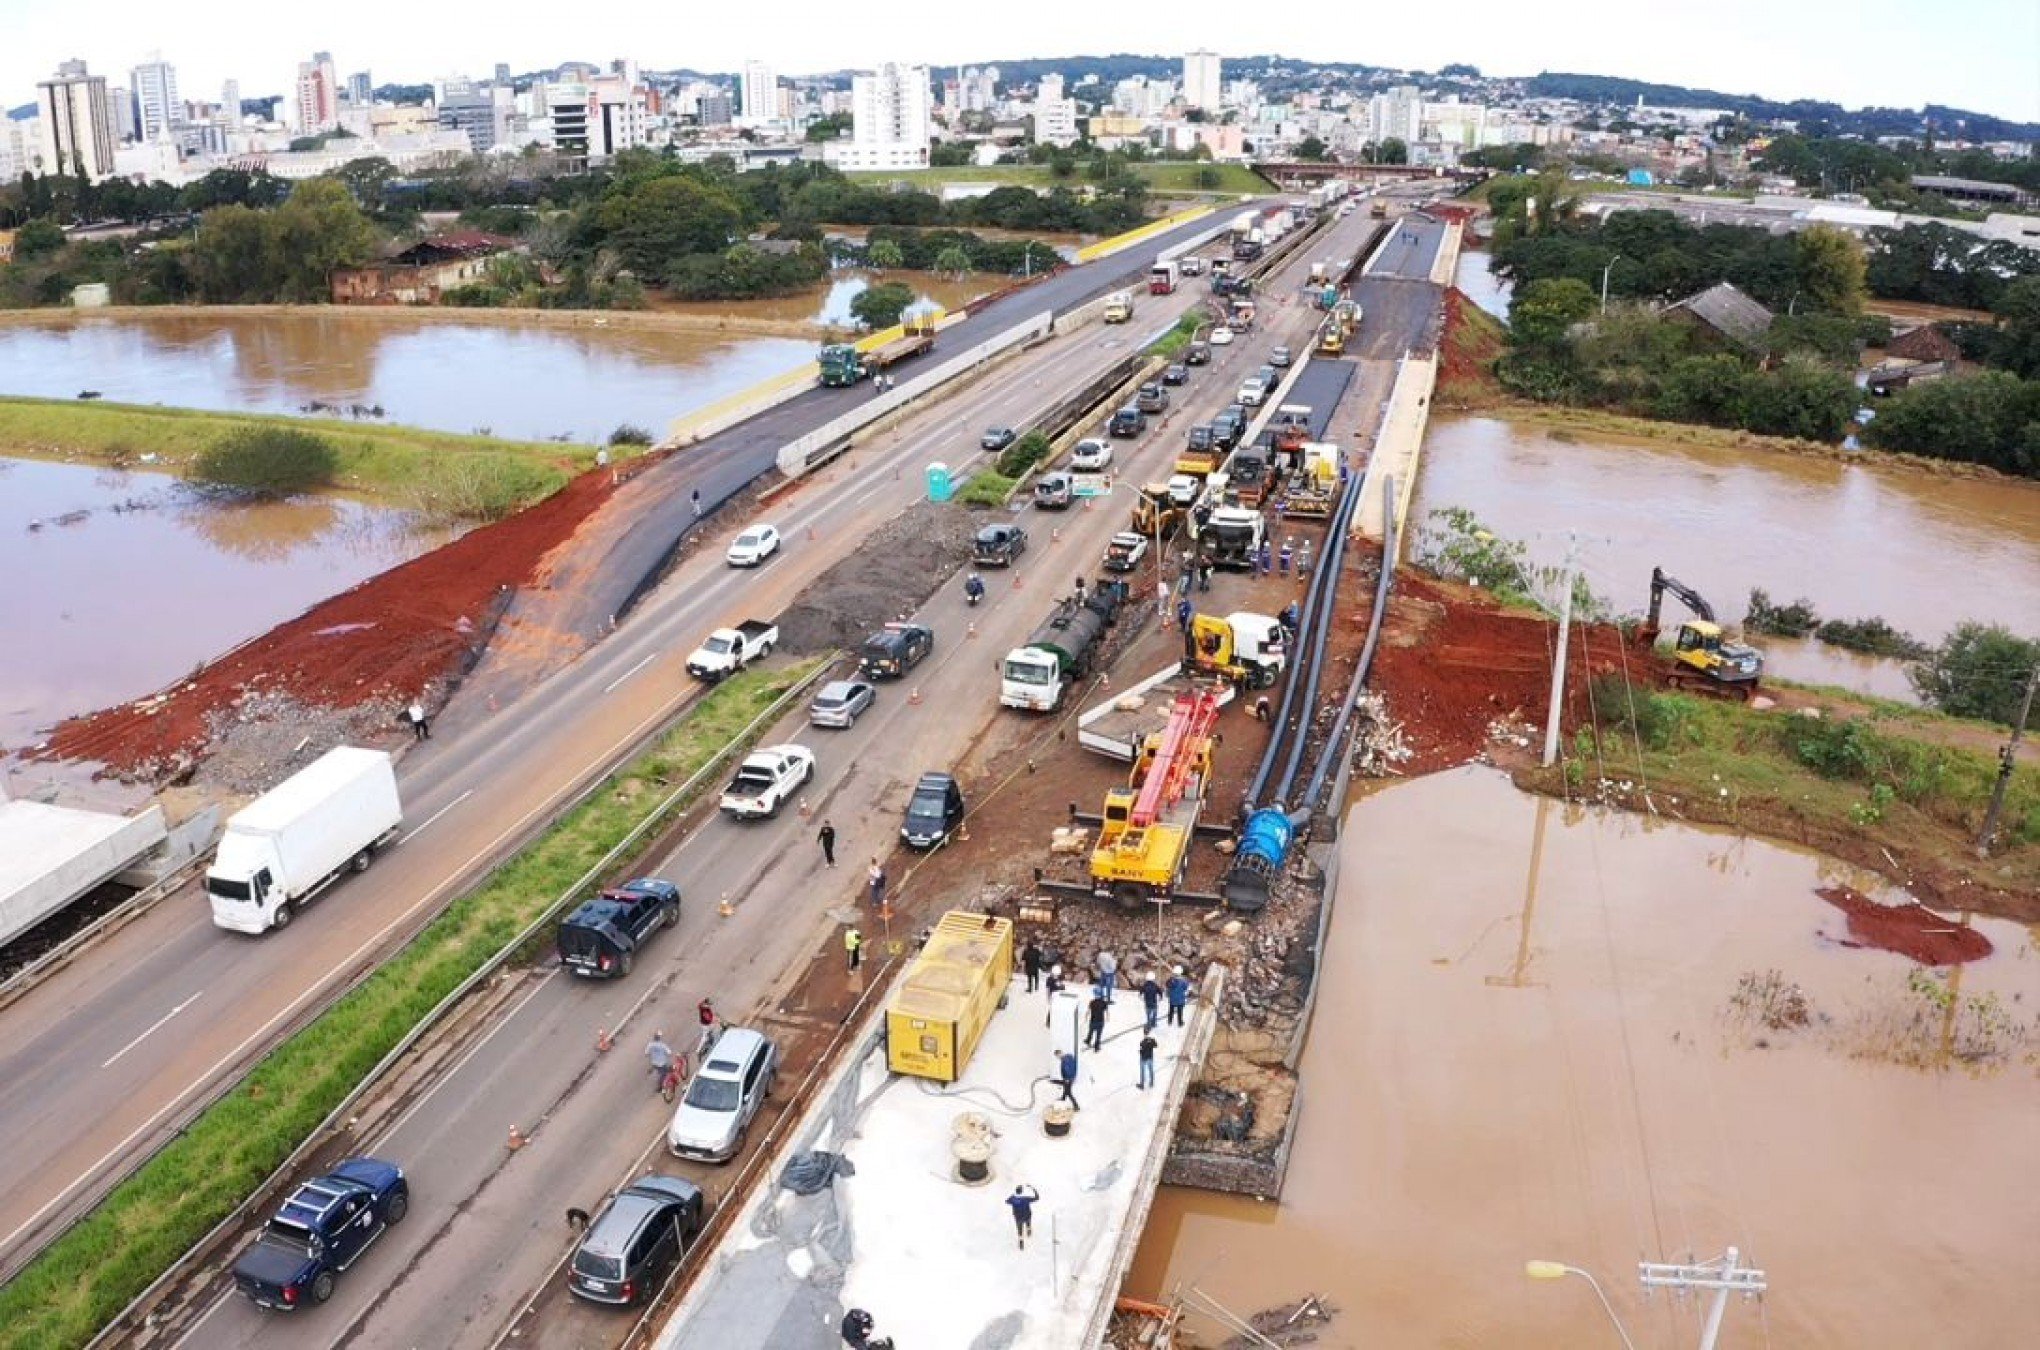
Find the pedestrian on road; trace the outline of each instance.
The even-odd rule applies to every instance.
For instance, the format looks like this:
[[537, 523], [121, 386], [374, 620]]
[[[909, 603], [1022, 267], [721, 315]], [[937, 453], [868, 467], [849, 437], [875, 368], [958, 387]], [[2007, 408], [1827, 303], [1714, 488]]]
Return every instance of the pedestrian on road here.
[[1137, 1087], [1142, 1090], [1155, 1086], [1155, 1054], [1157, 1043], [1150, 1027], [1138, 1044], [1138, 1072]]
[[1109, 1005], [1112, 1000], [1116, 989], [1119, 968], [1116, 956], [1108, 950], [1100, 952], [1098, 958], [1098, 986]]
[[855, 925], [847, 927], [844, 936], [844, 944], [846, 952], [848, 970], [853, 973], [858, 970], [861, 964], [861, 953], [864, 940], [860, 931]]
[[1088, 1006], [1088, 1029], [1085, 1041], [1086, 1048], [1096, 1051], [1102, 1051], [1102, 1042], [1107, 1017], [1110, 1007], [1110, 1001], [1101, 994], [1095, 993]]
[[1210, 584], [1212, 571], [1212, 564], [1208, 561], [1201, 561], [1198, 567], [1199, 587], [1200, 592], [1209, 592], [1211, 588]]
[[1042, 968], [1042, 952], [1037, 942], [1031, 937], [1021, 952], [1022, 966], [1026, 979], [1026, 992], [1037, 992]]
[[1068, 1102], [1074, 1109], [1082, 1109], [1074, 1096], [1074, 1086], [1078, 1070], [1078, 1058], [1074, 1052], [1064, 1051], [1059, 1058], [1059, 1078], [1062, 1094], [1059, 1100]]
[[1169, 597], [1169, 588], [1166, 580], [1158, 580], [1157, 585], [1158, 602], [1162, 609], [1164, 626], [1167, 626], [1167, 604]]
[[429, 739], [430, 733], [426, 712], [421, 702], [413, 701], [407, 709], [407, 716], [412, 725], [415, 740]]
[[662, 1031], [655, 1031], [645, 1050], [656, 1089], [664, 1080], [672, 1068], [674, 1059], [673, 1051], [668, 1043], [664, 1040]]
[[1026, 1241], [1032, 1234], [1032, 1207], [1040, 1198], [1039, 1192], [1029, 1185], [1017, 1185], [1006, 1201], [1012, 1211], [1019, 1248], [1024, 1250]]
[[1152, 1033], [1159, 1020], [1161, 999], [1163, 992], [1161, 986], [1155, 979], [1152, 972], [1143, 972], [1138, 989], [1144, 1012], [1144, 1032]]
[[1075, 578], [1074, 591], [1075, 602], [1080, 606], [1085, 602], [1087, 585], [1085, 578], [1080, 575]]
[[1259, 547], [1255, 561], [1259, 575], [1264, 578], [1271, 572], [1272, 554], [1271, 546], [1264, 540]]
[[1191, 985], [1184, 972], [1184, 968], [1179, 965], [1174, 968], [1174, 972], [1166, 986], [1165, 993], [1168, 1006], [1168, 1024], [1174, 1026], [1184, 1026], [1184, 1012], [1191, 990]]
[[1255, 718], [1262, 723], [1270, 722], [1272, 715], [1272, 705], [1270, 699], [1265, 695], [1258, 697], [1252, 711]]
[[703, 514], [703, 506], [701, 494], [698, 488], [692, 491], [691, 498], [692, 513], [695, 520], [700, 520]]
[[826, 817], [818, 833], [818, 839], [825, 861], [825, 866], [832, 869], [836, 866], [835, 851], [836, 832], [831, 822]]
[[1176, 620], [1178, 628], [1184, 631], [1188, 631], [1193, 610], [1192, 602], [1186, 597], [1178, 600], [1176, 607]]
[[871, 859], [868, 871], [868, 884], [870, 903], [873, 908], [883, 907], [886, 885], [886, 875], [875, 856]]

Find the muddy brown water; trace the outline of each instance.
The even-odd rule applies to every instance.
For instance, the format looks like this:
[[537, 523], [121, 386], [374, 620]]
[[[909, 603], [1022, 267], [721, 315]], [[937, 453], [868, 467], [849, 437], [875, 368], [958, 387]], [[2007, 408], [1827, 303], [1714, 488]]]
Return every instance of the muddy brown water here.
[[[1352, 808], [1314, 1026], [1302, 1061], [1304, 1110], [1282, 1205], [1167, 1189], [1159, 1196], [1126, 1292], [1150, 1298], [1194, 1285], [1241, 1315], [1316, 1292], [1343, 1310], [1317, 1344], [1327, 1347], [1502, 1347], [1557, 1350], [1617, 1344], [1602, 1309], [1581, 1281], [1531, 1282], [1523, 1263], [1548, 1258], [1592, 1271], [1640, 1348], [1698, 1343], [1696, 1307], [1642, 1294], [1636, 1262], [1714, 1258], [1732, 1242], [1769, 1275], [1763, 1303], [1730, 1302], [1722, 1346], [1999, 1347], [2028, 1343], [2040, 1314], [2040, 1078], [2035, 1066], [2040, 959], [2032, 932], [2010, 923], [1977, 921], [1995, 952], [1961, 969], [1953, 1028], [1909, 981], [1919, 969], [1898, 955], [1847, 946], [1848, 921], [1814, 891], [1838, 883], [1891, 902], [1890, 888], [1812, 854], [1625, 815], [1592, 814], [1519, 793], [1494, 771], [1470, 768], [1392, 788]], [[1770, 1031], [1735, 1005], [1744, 978], [1773, 972], [1807, 1000], [1808, 1026]], [[2016, 1029], [1978, 1032], [1993, 1017]]]
[[[1751, 588], [1764, 588], [1776, 602], [1808, 597], [1825, 619], [1881, 618], [1931, 644], [1964, 619], [2001, 624], [2040, 637], [2040, 484], [1940, 477], [1880, 466], [1868, 459], [1844, 462], [1755, 449], [1721, 449], [1671, 441], [1633, 441], [1471, 416], [1433, 419], [1412, 516], [1422, 523], [1435, 508], [1465, 506], [1499, 535], [1523, 542], [1533, 564], [1562, 564], [1570, 530], [1579, 532], [1582, 564], [1590, 586], [1618, 612], [1639, 613], [1646, 605], [1653, 564], [1701, 592], [1727, 624], [1743, 620]], [[1823, 644], [1758, 637], [1773, 675], [1910, 700], [1903, 666]], [[1667, 627], [1686, 614], [1667, 596]]]
[[0, 459], [0, 634], [0, 747], [23, 747], [61, 718], [147, 694], [325, 598], [452, 538], [448, 529], [423, 527], [408, 513], [332, 495], [266, 504], [224, 506], [208, 502], [168, 475]]
[[789, 370], [814, 354], [813, 340], [633, 328], [623, 323], [588, 328], [435, 318], [412, 324], [328, 307], [299, 313], [127, 315], [0, 325], [0, 393], [67, 399], [92, 389], [111, 401], [245, 412], [303, 413], [311, 403], [382, 408], [381, 420], [459, 432], [486, 430], [510, 438], [598, 440], [626, 421], [660, 434], [674, 418]]

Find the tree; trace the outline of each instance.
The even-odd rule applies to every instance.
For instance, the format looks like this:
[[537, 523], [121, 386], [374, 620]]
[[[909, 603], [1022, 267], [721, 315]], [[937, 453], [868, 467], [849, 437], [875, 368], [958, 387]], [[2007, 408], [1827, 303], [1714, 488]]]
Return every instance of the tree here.
[[330, 274], [337, 269], [358, 266], [371, 256], [375, 242], [375, 230], [344, 185], [332, 179], [320, 178], [298, 183], [285, 203], [268, 216], [276, 275], [277, 297], [288, 302], [312, 303], [326, 300], [330, 294]]
[[2040, 276], [2019, 278], [2006, 286], [1993, 307], [1999, 326], [1992, 347], [1993, 363], [2030, 380], [2040, 380]]
[[1194, 181], [1197, 188], [1209, 190], [1218, 188], [1223, 181], [1223, 175], [1216, 166], [1207, 163], [1199, 165], [1194, 174]]
[[2010, 726], [2017, 718], [2027, 680], [2040, 659], [2040, 641], [2023, 639], [2005, 628], [1966, 622], [1958, 626], [1929, 657], [1910, 668], [1907, 674], [1916, 692], [1931, 705], [1950, 715], [1985, 719]]
[[935, 271], [955, 273], [960, 277], [971, 270], [972, 261], [969, 252], [961, 245], [950, 245], [941, 250], [934, 259]]
[[901, 283], [889, 282], [867, 287], [853, 299], [850, 306], [851, 315], [868, 330], [878, 330], [899, 323], [904, 311], [915, 299], [912, 289]]
[[818, 143], [837, 139], [845, 132], [851, 129], [851, 116], [846, 113], [837, 113], [817, 118], [806, 126], [804, 137], [807, 142]]
[[1981, 463], [2018, 476], [2040, 479], [2040, 382], [2024, 381], [2005, 371], [1988, 371], [1974, 376], [1942, 379], [1910, 387], [1888, 401], [1868, 428], [1868, 440], [1877, 447], [1939, 458]]
[[397, 171], [391, 160], [379, 156], [367, 158], [351, 160], [330, 171], [329, 176], [343, 184], [359, 204], [366, 208], [373, 209], [381, 206], [384, 188], [393, 179], [397, 177]]
[[1866, 262], [1861, 248], [1852, 236], [1830, 226], [1816, 226], [1798, 234], [1794, 241], [1800, 295], [1807, 306], [1822, 312], [1847, 316], [1860, 314], [1866, 293]]
[[597, 224], [633, 271], [642, 276], [661, 276], [676, 259], [692, 254], [719, 253], [728, 246], [744, 222], [744, 212], [731, 193], [691, 177], [669, 176], [639, 183], [634, 189], [606, 198], [597, 212]]
[[1408, 163], [1408, 147], [1406, 142], [1399, 138], [1391, 137], [1383, 140], [1378, 146], [1376, 162], [1382, 164], [1399, 165]]
[[1296, 153], [1300, 159], [1308, 161], [1322, 161], [1326, 158], [1327, 150], [1326, 143], [1316, 135], [1309, 135], [1297, 144]]
[[1595, 292], [1584, 282], [1570, 277], [1532, 281], [1515, 294], [1510, 309], [1510, 338], [1513, 345], [1536, 348], [1554, 348], [1563, 342], [1570, 328], [1592, 314], [1598, 305]]
[[894, 239], [882, 238], [872, 242], [866, 250], [866, 256], [869, 263], [874, 268], [890, 270], [899, 269], [904, 265], [904, 256], [900, 246]]
[[29, 220], [17, 233], [14, 244], [16, 258], [25, 261], [43, 257], [61, 250], [67, 241], [63, 230], [55, 221], [45, 217]]
[[265, 212], [236, 203], [209, 210], [202, 216], [191, 248], [190, 270], [200, 295], [206, 302], [217, 304], [272, 299], [278, 274], [273, 238]]

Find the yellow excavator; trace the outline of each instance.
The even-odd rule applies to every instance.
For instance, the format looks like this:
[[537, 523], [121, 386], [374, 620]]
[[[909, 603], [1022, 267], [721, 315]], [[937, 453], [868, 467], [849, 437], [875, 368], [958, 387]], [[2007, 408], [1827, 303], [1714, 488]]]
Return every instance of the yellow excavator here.
[[1668, 590], [1690, 609], [1695, 617], [1679, 625], [1672, 646], [1672, 665], [1666, 681], [1674, 688], [1693, 689], [1748, 701], [1759, 687], [1764, 657], [1752, 647], [1726, 638], [1710, 604], [1698, 592], [1653, 567], [1648, 615], [1637, 636], [1641, 646], [1654, 646], [1659, 633], [1663, 596]]

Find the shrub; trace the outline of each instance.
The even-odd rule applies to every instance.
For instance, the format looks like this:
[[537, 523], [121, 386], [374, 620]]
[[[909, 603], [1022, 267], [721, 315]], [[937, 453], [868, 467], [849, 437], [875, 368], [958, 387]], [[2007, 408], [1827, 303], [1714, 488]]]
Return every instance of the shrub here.
[[2018, 715], [2026, 682], [2040, 659], [2040, 641], [2022, 639], [2006, 628], [1969, 622], [1961, 624], [1933, 652], [1907, 673], [1918, 695], [1938, 709], [1953, 716], [1982, 718], [2010, 726]]
[[309, 432], [279, 427], [250, 427], [230, 431], [199, 454], [193, 465], [193, 476], [203, 487], [223, 494], [256, 499], [284, 498], [325, 486], [332, 481], [339, 460], [334, 449], [325, 439]]
[[1037, 431], [1029, 431], [1001, 453], [996, 465], [997, 474], [1010, 480], [1018, 480], [1047, 456], [1052, 445], [1047, 436]]
[[1004, 476], [992, 471], [980, 471], [972, 476], [958, 493], [956, 499], [967, 506], [996, 508], [1004, 505], [1018, 480]]
[[1753, 588], [1749, 593], [1748, 610], [1743, 626], [1747, 632], [1797, 638], [1803, 638], [1813, 633], [1821, 622], [1810, 600], [1803, 597], [1788, 604], [1774, 604], [1765, 590]]
[[1908, 634], [1894, 628], [1880, 617], [1858, 620], [1831, 620], [1820, 623], [1814, 635], [1824, 643], [1873, 655], [1909, 660], [1920, 660], [1931, 654], [1932, 648]]
[[612, 447], [623, 446], [650, 446], [654, 441], [652, 433], [646, 429], [631, 423], [621, 423], [611, 432], [606, 443]]

